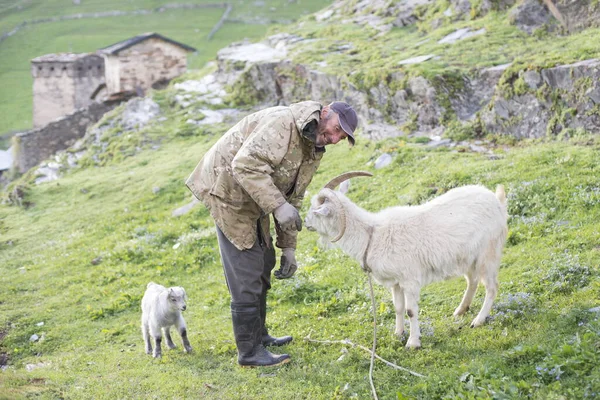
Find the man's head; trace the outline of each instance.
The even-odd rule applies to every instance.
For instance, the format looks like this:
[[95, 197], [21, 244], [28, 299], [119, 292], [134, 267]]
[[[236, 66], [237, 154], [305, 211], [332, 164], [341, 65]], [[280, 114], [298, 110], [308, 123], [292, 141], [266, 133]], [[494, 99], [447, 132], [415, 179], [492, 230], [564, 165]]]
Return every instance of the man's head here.
[[316, 138], [316, 145], [320, 147], [330, 144], [335, 144], [347, 137], [352, 146], [355, 142], [354, 133], [358, 123], [358, 119], [356, 113], [350, 105], [344, 102], [333, 102], [321, 110], [321, 119], [318, 126], [318, 130]]

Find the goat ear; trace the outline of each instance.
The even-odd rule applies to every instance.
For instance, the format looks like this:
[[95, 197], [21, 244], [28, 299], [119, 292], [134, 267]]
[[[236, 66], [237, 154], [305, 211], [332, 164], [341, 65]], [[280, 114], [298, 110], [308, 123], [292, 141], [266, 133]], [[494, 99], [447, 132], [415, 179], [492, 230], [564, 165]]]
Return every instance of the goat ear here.
[[173, 292], [173, 290], [174, 289], [170, 288], [168, 290], [168, 295], [171, 296], [172, 296]]
[[318, 207], [314, 210], [315, 214], [321, 215], [323, 216], [327, 216], [329, 215], [331, 211], [330, 207], [330, 203], [325, 203]]

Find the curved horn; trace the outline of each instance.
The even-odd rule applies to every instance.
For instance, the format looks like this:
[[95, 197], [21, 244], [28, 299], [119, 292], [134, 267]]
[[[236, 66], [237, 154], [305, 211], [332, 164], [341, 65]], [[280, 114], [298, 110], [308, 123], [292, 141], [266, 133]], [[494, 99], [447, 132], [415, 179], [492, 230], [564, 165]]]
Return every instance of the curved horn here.
[[334, 178], [327, 183], [324, 187], [325, 188], [333, 190], [340, 184], [345, 181], [351, 178], [358, 176], [373, 176], [373, 174], [369, 172], [363, 171], [351, 171], [342, 174]]

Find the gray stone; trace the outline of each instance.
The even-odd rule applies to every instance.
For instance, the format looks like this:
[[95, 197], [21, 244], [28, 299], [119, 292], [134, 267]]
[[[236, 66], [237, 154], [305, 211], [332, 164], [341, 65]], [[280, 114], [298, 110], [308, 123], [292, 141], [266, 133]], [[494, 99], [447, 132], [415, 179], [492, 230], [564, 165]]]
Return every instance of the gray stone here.
[[445, 146], [449, 146], [452, 142], [451, 139], [441, 139], [441, 140], [429, 142], [426, 146], [430, 148], [436, 148]]
[[315, 15], [315, 19], [320, 22], [328, 20], [334, 13], [335, 11], [332, 9], [328, 9], [330, 10], [326, 10], [323, 12]]
[[585, 94], [596, 104], [600, 104], [600, 85], [598, 88], [589, 91]]
[[403, 60], [397, 63], [400, 65], [416, 64], [421, 63], [435, 57], [435, 55], [431, 54], [428, 55], [420, 56], [407, 59]]
[[375, 162], [375, 169], [380, 169], [385, 167], [389, 165], [392, 161], [392, 156], [389, 154], [385, 153], [378, 157], [378, 158]]
[[186, 214], [191, 211], [191, 210], [195, 205], [199, 203], [199, 201], [197, 198], [193, 197], [191, 202], [183, 206], [178, 208], [172, 212], [172, 216], [174, 217], [178, 217]]
[[540, 74], [536, 71], [532, 70], [528, 71], [527, 71], [523, 74], [523, 78], [528, 87], [532, 89], [536, 89], [540, 87], [542, 83], [542, 78]]
[[505, 119], [509, 119], [510, 117], [510, 111], [509, 106], [507, 101], [503, 99], [498, 99], [494, 104], [494, 111], [498, 117]]
[[549, 22], [551, 16], [546, 7], [538, 0], [526, 0], [518, 6], [513, 9], [509, 14], [509, 20], [520, 29], [530, 34], [536, 29]]
[[7, 150], [0, 150], [0, 171], [7, 170], [11, 168], [13, 163], [12, 151], [12, 147]]
[[37, 334], [33, 334], [30, 338], [29, 341], [32, 342], [37, 342], [39, 340], [39, 336]]
[[475, 36], [481, 35], [486, 33], [485, 27], [476, 31], [473, 31], [469, 28], [462, 28], [446, 36], [437, 42], [440, 44], [451, 44], [456, 42], [462, 40]]

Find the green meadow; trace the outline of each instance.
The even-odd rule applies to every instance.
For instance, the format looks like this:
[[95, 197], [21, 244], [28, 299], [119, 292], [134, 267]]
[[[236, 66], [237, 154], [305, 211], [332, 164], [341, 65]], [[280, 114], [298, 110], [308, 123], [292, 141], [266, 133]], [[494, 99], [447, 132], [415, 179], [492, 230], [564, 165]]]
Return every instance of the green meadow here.
[[[406, 337], [393, 336], [395, 316], [390, 293], [376, 284], [373, 311], [367, 277], [356, 262], [337, 250], [321, 250], [316, 233], [301, 231], [296, 255], [300, 266], [293, 279], [273, 281], [266, 324], [273, 335], [293, 334], [294, 342], [276, 350], [290, 354], [293, 361], [279, 368], [240, 369], [231, 326], [228, 292], [222, 270], [214, 225], [205, 207], [198, 203], [189, 213], [175, 218], [173, 211], [193, 200], [183, 183], [202, 156], [230, 126], [224, 124], [197, 126], [185, 123], [202, 103], [183, 108], [174, 101], [174, 86], [149, 94], [161, 107], [161, 115], [145, 127], [128, 131], [116, 122], [124, 106], [110, 112], [96, 127], [106, 127], [98, 143], [86, 142], [86, 152], [75, 168], [63, 169], [61, 179], [36, 185], [33, 171], [17, 178], [0, 195], [0, 399], [356, 399], [371, 399], [369, 353], [348, 343], [370, 348], [373, 340], [372, 311], [377, 315], [377, 355], [425, 377], [419, 377], [375, 361], [373, 376], [379, 399], [594, 399], [600, 396], [600, 138], [585, 131], [568, 138], [519, 141], [491, 133], [479, 138], [494, 154], [475, 153], [462, 143], [453, 148], [428, 148], [426, 138], [401, 137], [372, 142], [358, 134], [357, 145], [350, 149], [345, 143], [329, 148], [310, 186], [300, 214], [305, 215], [309, 200], [331, 177], [349, 170], [370, 170], [374, 177], [353, 179], [347, 196], [372, 212], [396, 205], [418, 205], [463, 184], [481, 184], [491, 189], [504, 184], [508, 196], [509, 234], [501, 264], [499, 293], [487, 323], [478, 329], [468, 328], [483, 302], [483, 287], [479, 289], [470, 311], [462, 318], [452, 317], [467, 285], [462, 277], [425, 286], [420, 298], [421, 350], [405, 350]], [[432, 31], [425, 22], [442, 14], [449, 4], [443, 0], [423, 13], [423, 23], [379, 36], [373, 30], [336, 23], [318, 23], [313, 16], [300, 17], [300, 23], [277, 27], [236, 23], [226, 24], [211, 42], [205, 39], [223, 10], [173, 11], [141, 17], [94, 19], [32, 25], [0, 44], [0, 80], [16, 85], [14, 91], [0, 90], [1, 131], [24, 128], [30, 123], [29, 58], [56, 51], [92, 51], [138, 33], [155, 30], [200, 50], [189, 58], [190, 66], [198, 70], [226, 44], [243, 38], [258, 39], [268, 33], [289, 32], [315, 39], [291, 57], [309, 63], [327, 61], [327, 72], [348, 76], [355, 86], [368, 91], [382, 82], [398, 89], [406, 83], [389, 79], [393, 72], [431, 76], [459, 85], [461, 75], [479, 68], [515, 61], [504, 77], [506, 91], [517, 90], [519, 69], [533, 69], [590, 58], [600, 50], [597, 28], [566, 36], [545, 32], [527, 36], [506, 21], [506, 13], [493, 12], [479, 19], [446, 23]], [[184, 286], [189, 297], [186, 319], [193, 353], [185, 354], [176, 334], [177, 350], [163, 350], [162, 360], [145, 354], [140, 328], [140, 301], [150, 280], [166, 286]], [[0, 30], [36, 16], [114, 9], [156, 8], [155, 1], [82, 1], [81, 8], [53, 1], [21, 1], [22, 7], [0, 0]], [[281, 21], [324, 6], [315, 1], [265, 1], [258, 14], [255, 1], [236, 4], [231, 18], [240, 19], [263, 15]], [[444, 35], [464, 26], [485, 27], [491, 34], [446, 46], [436, 44]], [[398, 68], [398, 60], [427, 53], [439, 54], [433, 62]], [[386, 168], [375, 169], [375, 160], [386, 152], [394, 159]], [[199, 79], [206, 70], [190, 72], [177, 80]], [[233, 94], [229, 102], [248, 104]], [[349, 41], [353, 48], [337, 50]]]

